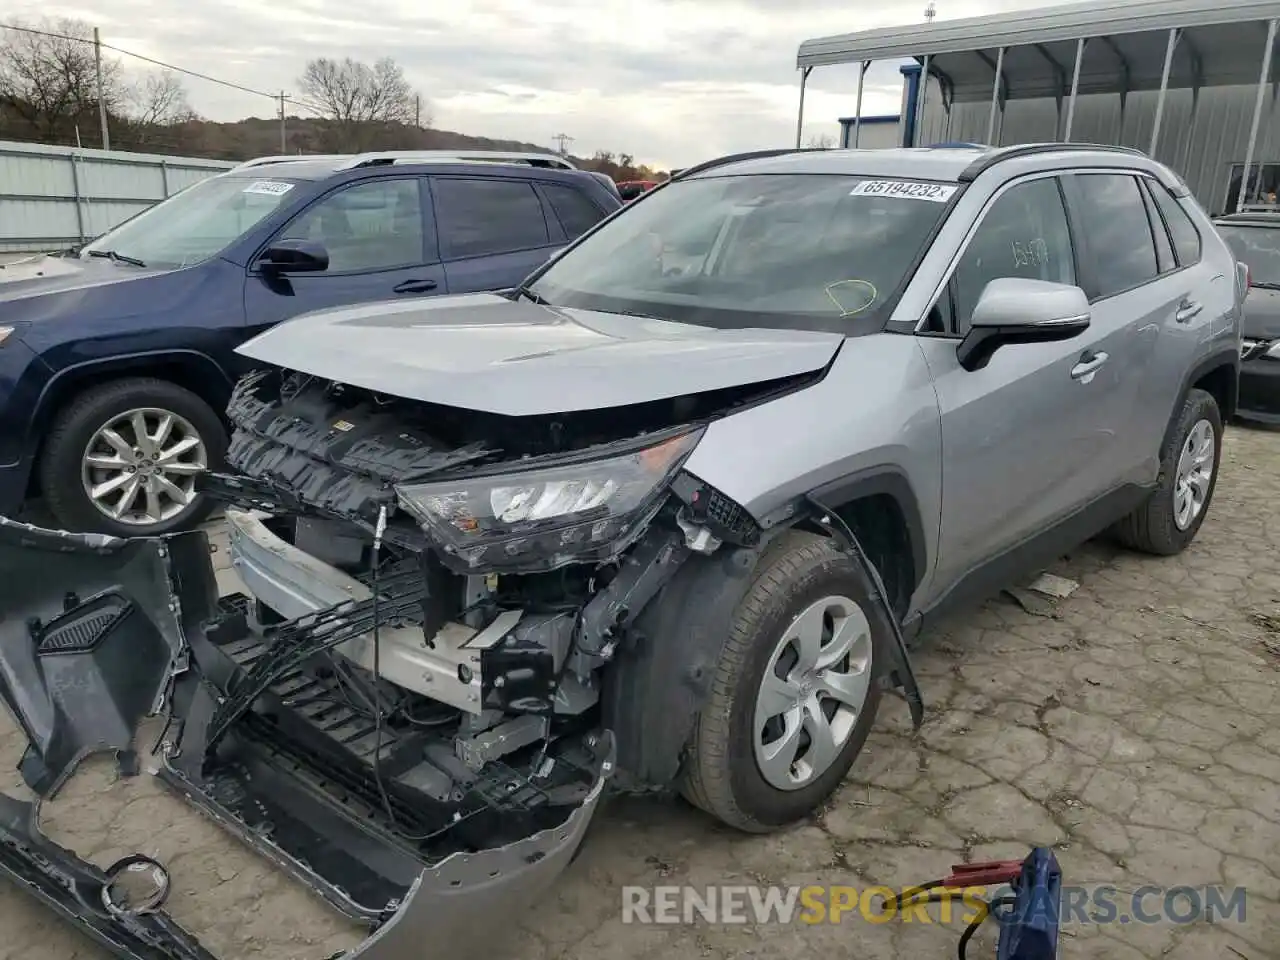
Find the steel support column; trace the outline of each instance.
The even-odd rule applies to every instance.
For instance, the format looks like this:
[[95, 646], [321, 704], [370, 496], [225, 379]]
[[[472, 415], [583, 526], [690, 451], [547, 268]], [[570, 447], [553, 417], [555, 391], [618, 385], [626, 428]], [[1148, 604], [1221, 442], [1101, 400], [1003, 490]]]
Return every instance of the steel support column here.
[[1268, 25], [1266, 45], [1258, 85], [1240, 190], [1237, 197], [1235, 212], [1240, 212], [1244, 205], [1248, 188], [1254, 154], [1256, 149], [1264, 99], [1270, 74], [1279, 21], [1273, 18]]
[[801, 68], [801, 75], [799, 101], [796, 135], [796, 149], [801, 148], [804, 117], [805, 96], [808, 77], [814, 68], [811, 66]]
[[859, 145], [861, 117], [866, 74], [872, 61], [862, 61], [860, 68], [858, 82], [853, 140], [852, 146], [856, 149]]
[[1161, 82], [1158, 95], [1152, 134], [1148, 151], [1148, 155], [1155, 158], [1163, 116], [1174, 52], [1182, 30], [1175, 28], [1169, 30]]
[[997, 106], [1001, 99], [1001, 93], [1005, 47], [999, 47], [995, 70], [995, 77], [993, 83], [992, 98], [989, 115], [986, 143], [991, 144], [994, 138]]
[[1064, 135], [1064, 141], [1071, 142], [1078, 89], [1081, 71], [1082, 61], [1086, 40], [1082, 38], [1077, 41], [1071, 86], [1071, 90], [1068, 105], [1066, 124]]
[[923, 59], [915, 113], [915, 126], [913, 148], [921, 145], [923, 138], [923, 126], [929, 81], [929, 70], [931, 57], [927, 54]]

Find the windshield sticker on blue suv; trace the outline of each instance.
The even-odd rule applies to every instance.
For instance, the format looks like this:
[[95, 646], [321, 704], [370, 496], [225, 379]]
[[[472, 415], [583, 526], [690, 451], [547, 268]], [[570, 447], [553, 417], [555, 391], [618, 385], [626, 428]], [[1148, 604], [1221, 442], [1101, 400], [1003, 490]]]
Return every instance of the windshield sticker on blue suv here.
[[247, 186], [242, 192], [246, 194], [263, 194], [273, 196], [281, 196], [292, 190], [295, 184], [279, 181], [255, 181]]
[[867, 180], [859, 183], [849, 192], [852, 196], [879, 196], [925, 200], [945, 203], [950, 199], [957, 189], [956, 185], [918, 183], [890, 180]]

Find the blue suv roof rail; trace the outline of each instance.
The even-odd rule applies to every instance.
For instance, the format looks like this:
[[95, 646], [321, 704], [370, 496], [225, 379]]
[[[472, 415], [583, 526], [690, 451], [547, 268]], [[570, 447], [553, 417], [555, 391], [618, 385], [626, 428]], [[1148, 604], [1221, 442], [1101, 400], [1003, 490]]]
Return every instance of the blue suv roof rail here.
[[558, 155], [533, 152], [424, 150], [426, 151], [371, 151], [343, 158], [337, 169], [341, 170], [400, 163], [481, 162], [520, 164], [551, 169], [570, 170], [579, 169], [572, 162]]
[[757, 159], [764, 159], [796, 153], [815, 152], [825, 151], [830, 148], [776, 148], [772, 149], [752, 151], [723, 156], [673, 172], [669, 180], [677, 180], [721, 166], [733, 163]]
[[994, 148], [976, 160], [962, 171], [958, 178], [959, 182], [966, 183], [974, 181], [978, 176], [995, 165], [1006, 160], [1046, 153], [1070, 151], [1115, 153], [1146, 158], [1148, 155], [1137, 149], [1112, 145], [1102, 145], [1076, 142], [1068, 143], [1051, 143], [1022, 144], [1003, 148]]
[[300, 154], [296, 155], [276, 155], [253, 158], [228, 169], [233, 171], [280, 163], [288, 163], [322, 161], [331, 161], [338, 162], [348, 160], [353, 155], [347, 154]]

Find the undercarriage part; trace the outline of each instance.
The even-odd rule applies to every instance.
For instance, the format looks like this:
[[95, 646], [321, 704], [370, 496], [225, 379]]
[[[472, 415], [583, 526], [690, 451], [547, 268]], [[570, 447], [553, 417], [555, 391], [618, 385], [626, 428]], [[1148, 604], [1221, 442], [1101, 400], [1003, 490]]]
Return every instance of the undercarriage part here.
[[612, 655], [622, 632], [675, 574], [690, 553], [682, 532], [663, 529], [655, 525], [643, 537], [632, 552], [626, 556], [616, 577], [587, 604], [582, 614], [582, 633], [579, 648], [585, 654], [607, 659]]
[[548, 721], [544, 718], [529, 715], [520, 717], [468, 738], [458, 738], [454, 741], [458, 757], [472, 770], [478, 772], [491, 762], [545, 738], [549, 731]]
[[[46, 550], [41, 573], [64, 590], [107, 584], [108, 590], [67, 599], [51, 615], [35, 602], [41, 625], [10, 617], [15, 600], [8, 591], [0, 600], [1, 623], [17, 622], [28, 660], [99, 655], [109, 645], [87, 628], [123, 631], [132, 621], [175, 624], [182, 655], [174, 658], [167, 644], [132, 648], [128, 664], [146, 677], [156, 663], [166, 675], [176, 661], [183, 665], [168, 691], [173, 733], [162, 742], [159, 778], [188, 801], [345, 914], [367, 923], [375, 932], [347, 960], [417, 960], [428, 942], [434, 954], [458, 960], [490, 955], [494, 947], [491, 917], [516, 911], [548, 887], [575, 853], [615, 766], [614, 739], [582, 718], [471, 716], [394, 689], [331, 652], [342, 643], [369, 631], [369, 611], [359, 601], [261, 631], [240, 602], [217, 603], [206, 535], [200, 532], [127, 544], [11, 525], [0, 536], [0, 570], [23, 570], [33, 547]], [[132, 960], [213, 960], [162, 908], [169, 882], [165, 866], [138, 854], [103, 872], [39, 836], [32, 807], [0, 794], [0, 871], [116, 954]], [[379, 584], [389, 625], [422, 615], [413, 570], [391, 566]], [[46, 708], [39, 683], [25, 675], [0, 689], [6, 705], [29, 731]], [[92, 685], [57, 703], [68, 730], [84, 731], [102, 703]], [[154, 563], [157, 574], [118, 586], [121, 558]], [[483, 754], [488, 759], [475, 771], [456, 755], [455, 738], [465, 728], [473, 766]], [[368, 704], [392, 696], [392, 712], [380, 721]], [[41, 742], [29, 750], [48, 766]]]
[[160, 707], [172, 671], [184, 666], [183, 611], [171, 570], [171, 550], [180, 544], [202, 550], [208, 564], [207, 544], [202, 535], [182, 535], [171, 542], [130, 540], [49, 531], [0, 519], [0, 568], [5, 576], [4, 602], [0, 612], [0, 694], [15, 705], [14, 713], [30, 744], [19, 766], [25, 782], [40, 796], [54, 795], [79, 761], [92, 753], [115, 752], [123, 774], [138, 772], [132, 744], [137, 723]]
[[[619, 769], [625, 773], [627, 789], [667, 788], [675, 781], [697, 715], [705, 703], [733, 612], [747, 590], [760, 551], [754, 547], [718, 550], [713, 556], [689, 555], [675, 570], [661, 591], [661, 602], [647, 604], [627, 629], [627, 643], [620, 646], [613, 662], [604, 670], [602, 724], [617, 733]], [[636, 705], [655, 705], [646, 710]]]
[[377, 404], [369, 393], [322, 382], [308, 376], [271, 370], [251, 374], [239, 381], [226, 411], [236, 428], [225, 459], [236, 471], [249, 477], [268, 480], [295, 493], [302, 501], [339, 516], [358, 516], [372, 523], [380, 506], [394, 503], [391, 483], [430, 475], [468, 463], [480, 462], [496, 453], [479, 442], [451, 448], [413, 425], [394, 406]]
[[914, 728], [918, 730], [922, 726], [924, 717], [924, 704], [898, 617], [893, 609], [891, 596], [888, 592], [881, 576], [852, 531], [836, 512], [829, 510], [818, 501], [808, 498], [814, 522], [854, 557], [874, 586], [875, 593], [872, 599], [881, 606], [892, 630], [897, 664], [890, 677], [891, 685], [902, 689], [907, 700]]
[[[504, 712], [580, 714], [594, 704], [599, 694], [586, 669], [564, 673], [578, 619], [572, 610], [530, 614], [516, 608], [485, 613], [486, 603], [495, 610], [497, 601], [484, 577], [461, 579], [461, 602], [476, 605], [477, 626], [448, 621], [432, 636], [420, 625], [380, 628], [379, 666], [381, 675], [402, 687], [474, 714], [484, 709]], [[233, 563], [247, 587], [276, 613], [297, 619], [354, 601], [367, 604], [373, 594], [367, 583], [322, 561], [277, 536], [263, 521], [235, 509], [227, 512]], [[373, 665], [371, 637], [367, 634], [335, 646], [333, 650], [369, 671]], [[316, 645], [329, 642], [317, 634]]]
[[105, 872], [50, 841], [38, 831], [38, 807], [0, 793], [0, 874], [12, 882], [116, 956], [136, 960], [216, 960], [196, 940], [159, 909], [161, 901], [149, 906], [145, 903], [123, 908], [119, 905], [120, 892], [110, 892], [123, 872], [146, 858], [128, 858]]
[[681, 472], [672, 485], [672, 491], [686, 506], [689, 521], [696, 526], [704, 528], [717, 539], [739, 546], [752, 546], [760, 542], [762, 531], [752, 516], [742, 507], [727, 496], [688, 472]]

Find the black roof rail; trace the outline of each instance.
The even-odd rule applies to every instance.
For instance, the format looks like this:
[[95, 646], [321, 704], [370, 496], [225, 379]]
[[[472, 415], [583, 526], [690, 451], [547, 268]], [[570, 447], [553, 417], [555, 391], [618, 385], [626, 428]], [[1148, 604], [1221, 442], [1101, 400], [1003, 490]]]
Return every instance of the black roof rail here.
[[775, 148], [772, 149], [752, 151], [729, 155], [713, 159], [690, 167], [684, 168], [673, 174], [669, 180], [677, 180], [721, 166], [737, 162], [759, 159], [763, 159], [797, 153], [814, 152], [821, 152], [830, 148]]
[[994, 149], [976, 160], [963, 170], [958, 178], [959, 182], [970, 183], [995, 164], [1011, 159], [1039, 154], [1076, 150], [1094, 152], [1102, 151], [1146, 158], [1148, 155], [1137, 149], [1120, 146], [1073, 142], [1071, 143], [1048, 143], [1026, 144]]

